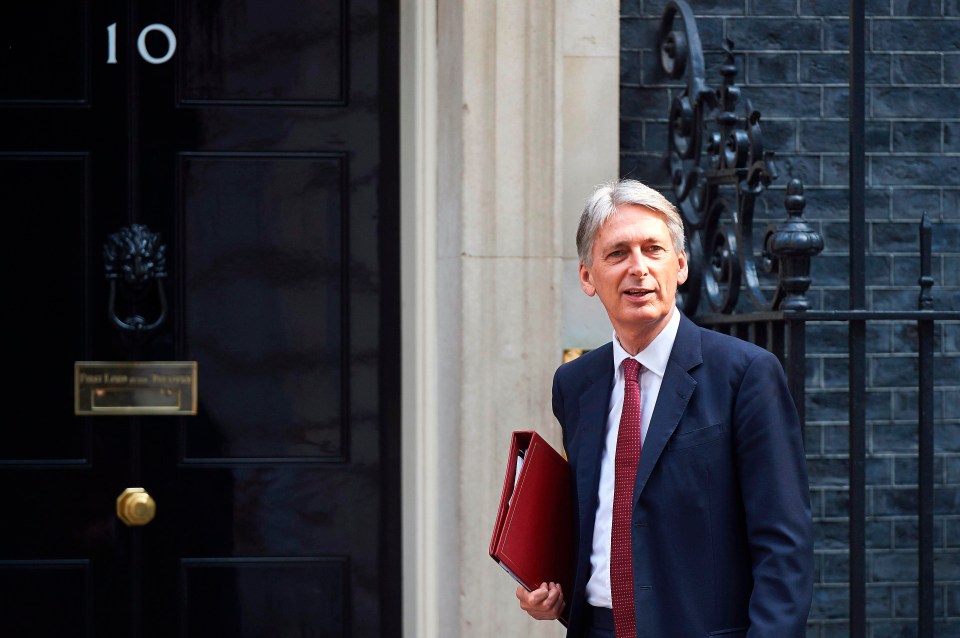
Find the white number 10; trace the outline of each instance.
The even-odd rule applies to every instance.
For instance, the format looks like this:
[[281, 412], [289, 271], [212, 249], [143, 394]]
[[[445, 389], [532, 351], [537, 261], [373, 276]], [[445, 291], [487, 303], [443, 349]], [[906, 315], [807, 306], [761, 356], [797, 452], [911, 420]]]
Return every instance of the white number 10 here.
[[[175, 34], [167, 25], [155, 23], [142, 28], [137, 41], [138, 52], [144, 60], [152, 64], [162, 64], [171, 59], [175, 52], [177, 43]], [[159, 57], [154, 57], [146, 48], [146, 37], [151, 31], [156, 31], [162, 34], [167, 40], [167, 49], [165, 54]], [[108, 37], [108, 51], [107, 64], [117, 64], [116, 49], [116, 23], [112, 23], [107, 27]]]

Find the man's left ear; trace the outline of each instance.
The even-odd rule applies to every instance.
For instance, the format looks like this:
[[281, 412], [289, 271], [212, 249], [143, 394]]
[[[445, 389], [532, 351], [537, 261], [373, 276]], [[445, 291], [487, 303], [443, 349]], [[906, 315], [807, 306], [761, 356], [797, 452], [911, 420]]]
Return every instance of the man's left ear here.
[[688, 268], [687, 259], [684, 251], [679, 252], [679, 268], [677, 278], [678, 285], [684, 284], [687, 279], [688, 275]]

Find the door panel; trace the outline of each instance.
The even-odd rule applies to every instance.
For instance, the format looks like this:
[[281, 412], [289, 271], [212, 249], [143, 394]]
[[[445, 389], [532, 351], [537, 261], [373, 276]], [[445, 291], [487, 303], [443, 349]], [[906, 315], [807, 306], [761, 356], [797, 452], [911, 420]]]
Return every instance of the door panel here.
[[[240, 3], [221, 1], [201, 3], [179, 3], [183, 53], [180, 66], [180, 101], [185, 104], [251, 104], [259, 102], [266, 104], [343, 105], [347, 99], [345, 63], [348, 57], [349, 27], [345, 20], [348, 3], [342, 0], [322, 0], [313, 2], [290, 3], [288, 11], [279, 11], [269, 3]], [[350, 4], [355, 31], [362, 28], [357, 19], [376, 19], [375, 13], [364, 10], [359, 2]]]
[[[184, 332], [192, 360], [209, 373], [204, 414], [200, 423], [191, 423], [186, 432], [186, 457], [285, 458], [343, 460], [345, 451], [343, 426], [350, 422], [343, 409], [347, 384], [344, 375], [346, 287], [343, 253], [346, 225], [345, 156], [310, 155], [195, 154], [181, 158], [184, 250], [183, 257]], [[218, 437], [207, 437], [202, 430], [227, 423], [232, 427]], [[209, 450], [210, 438], [217, 440], [219, 449]]]
[[[168, 2], [60, 0], [55, 8], [3, 7], [0, 22], [20, 26], [3, 34], [4, 83], [0, 90], [0, 170], [6, 186], [0, 196], [15, 246], [4, 257], [12, 287], [10, 314], [33, 353], [17, 364], [16, 402], [29, 413], [0, 443], [0, 507], [19, 516], [0, 516], [0, 636], [399, 636], [399, 333], [396, 12], [390, 4], [363, 0]], [[198, 414], [192, 416], [74, 416], [74, 361], [197, 361]], [[170, 313], [155, 331], [121, 331], [109, 318], [103, 251], [108, 235], [141, 223], [158, 234], [165, 249], [164, 288]], [[128, 486], [145, 488], [157, 503], [156, 519], [143, 527], [127, 527], [115, 516], [116, 498]], [[151, 287], [141, 298], [120, 298], [121, 314], [160, 315]]]
[[16, 3], [22, 6], [3, 7], [3, 35], [4, 39], [3, 58], [4, 69], [3, 80], [0, 84], [0, 99], [7, 103], [78, 105], [88, 103], [90, 65], [86, 55], [89, 50], [89, 30], [90, 9], [86, 2], [58, 2], [55, 7], [50, 3]]
[[323, 627], [324, 635], [346, 635], [347, 590], [343, 586], [350, 568], [345, 559], [324, 560], [301, 558], [264, 560], [238, 559], [205, 562], [198, 560], [184, 560], [182, 575], [185, 593], [182, 612], [187, 635], [207, 636], [223, 634], [224, 621], [230, 623], [235, 611], [233, 601], [225, 605], [219, 592], [236, 590], [236, 600], [245, 617], [244, 631], [247, 635], [268, 636], [301, 636], [303, 627]]

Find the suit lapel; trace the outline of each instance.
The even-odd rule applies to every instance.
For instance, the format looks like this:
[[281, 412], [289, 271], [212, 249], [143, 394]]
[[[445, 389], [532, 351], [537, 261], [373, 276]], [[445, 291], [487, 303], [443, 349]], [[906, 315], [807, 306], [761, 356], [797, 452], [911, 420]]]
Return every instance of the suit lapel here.
[[643, 445], [634, 488], [634, 504], [636, 504], [667, 443], [676, 429], [697, 384], [696, 380], [689, 374], [689, 370], [702, 363], [702, 356], [699, 329], [682, 314], [679, 328], [664, 375], [657, 401]]
[[586, 388], [579, 398], [580, 417], [578, 425], [578, 436], [582, 453], [582, 457], [577, 469], [577, 493], [586, 498], [587, 502], [581, 503], [580, 511], [581, 515], [591, 517], [595, 514], [601, 455], [605, 439], [605, 429], [613, 379], [612, 346], [608, 345], [604, 347], [606, 354], [601, 353], [596, 362], [588, 372]]

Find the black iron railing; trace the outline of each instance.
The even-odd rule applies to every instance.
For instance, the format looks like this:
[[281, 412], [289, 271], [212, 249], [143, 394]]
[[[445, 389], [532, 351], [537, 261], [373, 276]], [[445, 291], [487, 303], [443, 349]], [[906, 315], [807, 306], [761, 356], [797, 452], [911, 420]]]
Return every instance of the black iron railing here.
[[761, 242], [754, 242], [754, 210], [758, 199], [778, 174], [773, 152], [763, 147], [759, 113], [747, 99], [741, 107], [732, 42], [725, 42], [718, 89], [708, 87], [699, 35], [691, 8], [681, 0], [670, 0], [664, 10], [658, 34], [661, 68], [671, 78], [685, 81], [685, 89], [673, 100], [669, 116], [668, 149], [675, 199], [685, 218], [690, 276], [677, 299], [683, 311], [701, 324], [761, 345], [777, 355], [784, 366], [801, 421], [805, 427], [806, 326], [808, 322], [842, 322], [848, 326], [849, 384], [849, 539], [850, 637], [866, 637], [866, 325], [878, 321], [916, 322], [918, 337], [918, 408], [919, 637], [933, 638], [934, 608], [934, 367], [934, 330], [936, 321], [960, 319], [960, 313], [934, 310], [931, 252], [932, 225], [924, 214], [920, 227], [920, 285], [917, 308], [898, 310], [867, 310], [865, 301], [865, 220], [864, 95], [864, 0], [850, 1], [850, 239], [850, 277], [849, 310], [811, 310], [806, 295], [810, 283], [810, 262], [823, 248], [823, 239], [803, 218], [805, 203], [802, 182], [792, 179], [786, 190], [784, 221], [766, 226]]

